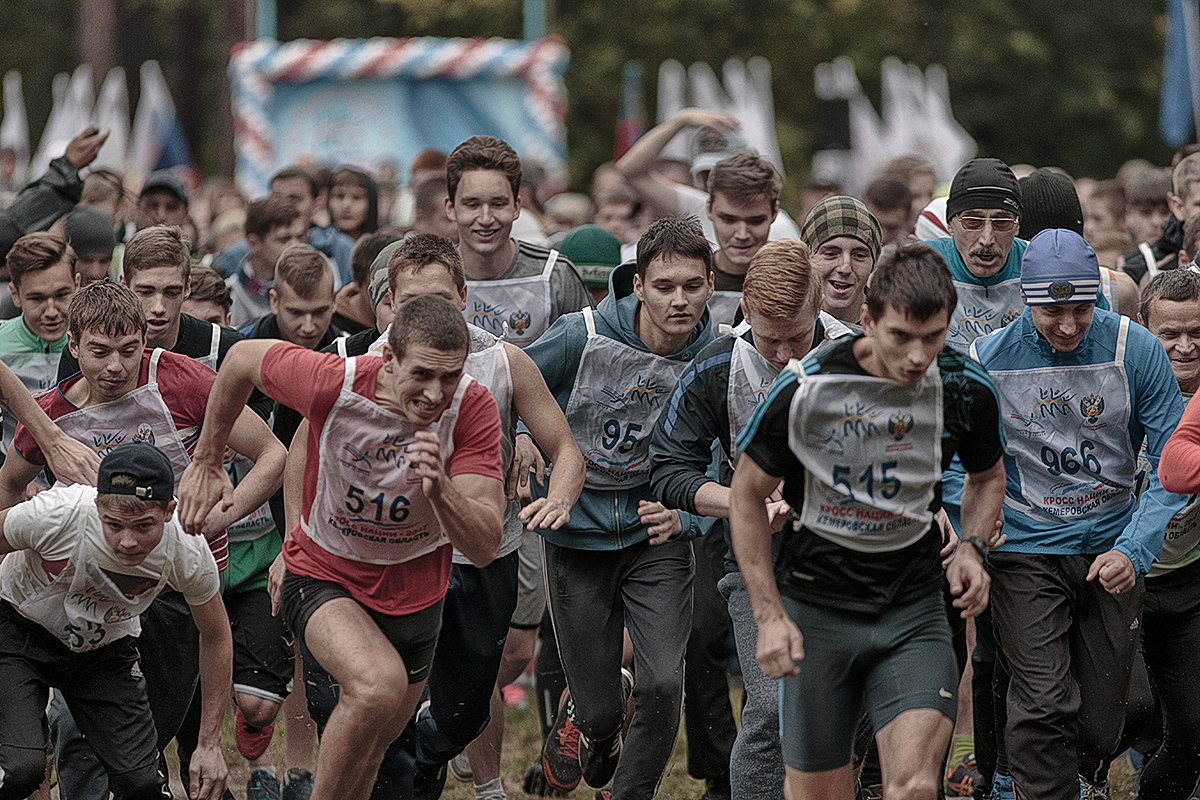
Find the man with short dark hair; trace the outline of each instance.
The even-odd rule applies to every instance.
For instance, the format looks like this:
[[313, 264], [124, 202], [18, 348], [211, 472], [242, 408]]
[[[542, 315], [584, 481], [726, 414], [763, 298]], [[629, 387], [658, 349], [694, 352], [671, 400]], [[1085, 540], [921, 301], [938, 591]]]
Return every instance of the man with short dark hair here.
[[512, 238], [512, 225], [520, 213], [521, 161], [508, 143], [489, 136], [473, 136], [458, 145], [448, 158], [446, 211], [458, 229], [458, 245], [467, 278], [468, 296], [464, 314], [468, 322], [505, 339], [522, 348], [534, 342], [562, 315], [590, 305], [590, 297], [574, 266], [556, 251]]
[[913, 195], [907, 184], [895, 178], [878, 178], [867, 186], [863, 194], [863, 201], [879, 223], [884, 244], [904, 244], [907, 240], [907, 236], [913, 232], [916, 221], [916, 213], [912, 211]]
[[145, 443], [127, 443], [111, 451], [100, 464], [97, 489], [86, 485], [57, 486], [0, 513], [0, 556], [7, 554], [0, 572], [0, 671], [6, 689], [0, 695], [0, 798], [19, 800], [33, 793], [45, 777], [45, 709], [49, 687], [64, 695], [106, 770], [116, 797], [149, 799], [170, 796], [166, 776], [159, 768], [159, 754], [137, 646], [140, 616], [165, 589], [180, 593], [199, 629], [199, 667], [203, 697], [202, 732], [187, 792], [197, 800], [217, 800], [225, 790], [227, 770], [220, 748], [221, 724], [230, 687], [231, 635], [220, 596], [218, 567], [203, 539], [185, 534], [174, 516], [174, 477], [171, 461], [162, 451]]
[[290, 245], [280, 256], [275, 271], [276, 279], [269, 293], [271, 312], [243, 329], [243, 333], [250, 339], [278, 338], [295, 343], [310, 349], [319, 349], [343, 333], [331, 324], [335, 301], [332, 266], [325, 256], [309, 245], [298, 243]]
[[[316, 223], [317, 202], [321, 193], [317, 181], [307, 169], [294, 165], [286, 167], [273, 175], [270, 181], [270, 193], [291, 200], [299, 210], [303, 228], [300, 241], [306, 242], [330, 258], [336, 264], [334, 285], [338, 288], [351, 281], [351, 253], [354, 242], [333, 225], [322, 226]], [[249, 252], [248, 244], [244, 241], [230, 246], [217, 255], [214, 261], [214, 267], [227, 276], [234, 274]]]
[[[42, 392], [54, 386], [59, 356], [67, 345], [67, 306], [74, 291], [76, 254], [61, 237], [48, 233], [32, 233], [18, 239], [6, 256], [6, 263], [11, 273], [10, 288], [13, 300], [21, 314], [0, 324], [0, 358], [22, 381], [30, 392]], [[5, 413], [3, 423], [3, 438], [0, 442], [0, 456], [8, 452], [17, 422]]]
[[[588, 469], [584, 489], [568, 523], [558, 530], [542, 530], [551, 614], [572, 700], [563, 706], [542, 757], [548, 784], [563, 789], [582, 778], [597, 789], [611, 783], [613, 796], [650, 799], [656, 791], [677, 734], [682, 700], [684, 655], [691, 621], [693, 568], [689, 540], [706, 529], [694, 515], [664, 507], [649, 490], [649, 435], [687, 363], [713, 338], [706, 303], [713, 289], [712, 252], [697, 221], [667, 218], [654, 223], [639, 242], [637, 263], [619, 266], [610, 276], [610, 292], [594, 313], [589, 306], [560, 320], [528, 351], [568, 419]], [[627, 627], [632, 640], [638, 683], [621, 671], [623, 631]], [[629, 691], [633, 692], [637, 706], [623, 751], [621, 736]], [[578, 728], [578, 756], [572, 768], [571, 749], [558, 732]]]
[[734, 322], [746, 272], [755, 254], [768, 240], [771, 227], [779, 212], [780, 176], [768, 160], [744, 150], [718, 161], [709, 172], [707, 184], [708, 196], [704, 212], [712, 226], [717, 245], [714, 255], [714, 293], [709, 302], [714, 324], [728, 325]]
[[[404, 749], [417, 760], [412, 787], [416, 798], [437, 797], [443, 788], [448, 761], [494, 724], [495, 757], [491, 764], [479, 764], [474, 776], [477, 800], [502, 800], [504, 791], [499, 779], [499, 747], [503, 730], [503, 708], [495, 682], [503, 654], [521, 638], [527, 651], [522, 668], [533, 655], [533, 640], [546, 603], [540, 579], [530, 591], [518, 581], [522, 548], [538, 527], [560, 527], [568, 518], [583, 481], [583, 462], [566, 421], [532, 361], [515, 346], [500, 341], [480, 329], [468, 326], [472, 346], [463, 367], [492, 393], [501, 415], [502, 450], [508, 485], [503, 538], [496, 559], [485, 567], [475, 567], [461, 552], [454, 553], [450, 584], [443, 609], [443, 622], [429, 680], [429, 699], [385, 759], [376, 790], [393, 789], [404, 768], [390, 765]], [[398, 307], [417, 296], [437, 295], [462, 308], [467, 294], [460, 256], [451, 241], [427, 234], [416, 234], [385, 248], [379, 257], [386, 263], [391, 295]], [[554, 466], [550, 494], [523, 507], [516, 495], [518, 481], [527, 478], [535, 437]], [[308, 678], [310, 709], [320, 725], [333, 704], [317, 694], [328, 682], [319, 674]], [[346, 356], [380, 351], [391, 333], [386, 328], [374, 343], [362, 343], [362, 336], [346, 341]], [[288, 458], [305, 458], [306, 447], [298, 440]], [[533, 630], [515, 630], [518, 610]], [[530, 431], [517, 436], [516, 425], [518, 416]], [[305, 661], [306, 674], [313, 673], [311, 661]]]
[[436, 642], [450, 571], [451, 543], [479, 567], [491, 562], [500, 544], [504, 505], [497, 406], [486, 390], [462, 371], [470, 340], [459, 310], [441, 297], [417, 297], [400, 308], [381, 357], [363, 356], [346, 360], [278, 340], [249, 340], [236, 346], [218, 377], [193, 468], [180, 486], [184, 528], [198, 527], [230, 487], [222, 462], [230, 415], [256, 385], [266, 393], [286, 398], [310, 420], [304, 476], [301, 521], [284, 542], [282, 575], [273, 572], [271, 588], [292, 631], [340, 686], [340, 696], [323, 735], [312, 800], [366, 800], [385, 751], [411, 717], [423, 688]]
[[[746, 321], [702, 350], [682, 375], [665, 413], [658, 419], [651, 441], [651, 489], [668, 507], [728, 519], [728, 485], [737, 456], [736, 437], [783, 367], [824, 341], [851, 334], [851, 330], [820, 309], [823, 283], [810, 261], [807, 247], [799, 240], [783, 239], [765, 244], [754, 257], [747, 272], [741, 305]], [[721, 524], [692, 546], [696, 556], [695, 607], [687, 658], [685, 723], [688, 735], [689, 775], [707, 781], [709, 798], [731, 796], [736, 800], [779, 798], [783, 791], [783, 766], [778, 745], [778, 684], [764, 676], [754, 660], [756, 635], [748, 598], [729, 545], [727, 524]], [[739, 732], [733, 727], [725, 665], [731, 616], [746, 693]], [[711, 623], [720, 616], [711, 610], [702, 619], [700, 606], [713, 600], [729, 610], [723, 627]], [[718, 480], [709, 475], [714, 440], [720, 442], [725, 457], [719, 463]]]
[[232, 295], [231, 320], [233, 327], [241, 328], [254, 323], [270, 311], [270, 292], [275, 280], [275, 267], [283, 251], [292, 245], [304, 241], [305, 222], [297, 205], [291, 199], [277, 195], [253, 202], [247, 207], [245, 227], [247, 251], [235, 270], [226, 280]]
[[[867, 293], [862, 336], [842, 339], [783, 370], [736, 440], [742, 454], [733, 476], [729, 499], [733, 545], [758, 625], [757, 659], [766, 676], [784, 679], [779, 700], [782, 745], [789, 797], [853, 797], [851, 757], [859, 710], [865, 706], [876, 732], [887, 797], [935, 800], [955, 715], [958, 678], [941, 587], [946, 580], [964, 619], [978, 614], [988, 603], [988, 577], [982, 559], [1003, 499], [1004, 478], [997, 398], [986, 373], [962, 354], [944, 346], [955, 298], [955, 288], [941, 258], [927, 245], [900, 246], [880, 260]], [[961, 453], [970, 474], [965, 501], [972, 511], [965, 535], [942, 576], [942, 533], [934, 521], [941, 473], [955, 452]], [[767, 501], [783, 479], [782, 497], [791, 508], [774, 569]]]
[[[663, 213], [681, 217], [695, 216], [699, 218], [705, 235], [715, 247], [721, 244], [712, 219], [707, 212], [712, 202], [711, 172], [719, 162], [737, 153], [752, 151], [740, 133], [740, 122], [730, 115], [705, 109], [687, 108], [643, 135], [615, 165], [617, 172], [627, 180], [642, 199]], [[692, 156], [691, 171], [693, 186], [676, 183], [655, 169], [662, 151], [678, 133], [693, 128], [690, 146]], [[799, 229], [795, 222], [786, 212], [779, 214], [777, 204], [764, 239], [799, 238]], [[777, 187], [774, 192], [777, 201], [779, 191]], [[744, 259], [747, 264], [752, 253]]]

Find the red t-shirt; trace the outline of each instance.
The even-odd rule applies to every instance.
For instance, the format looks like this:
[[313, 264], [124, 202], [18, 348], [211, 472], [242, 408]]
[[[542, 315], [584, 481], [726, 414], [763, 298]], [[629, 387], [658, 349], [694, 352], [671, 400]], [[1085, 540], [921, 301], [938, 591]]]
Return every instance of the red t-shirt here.
[[[215, 371], [191, 358], [165, 350], [160, 356], [157, 373], [158, 388], [174, 424], [189, 455], [193, 452], [203, 421], [211, 388], [216, 377]], [[61, 382], [57, 388], [37, 398], [37, 402], [53, 421], [79, 409], [64, 396], [67, 389], [83, 378], [79, 373]], [[40, 448], [23, 424], [19, 424], [16, 430], [13, 445], [19, 455], [32, 464], [44, 467], [46, 460]], [[208, 541], [220, 569], [225, 570], [228, 560], [228, 536], [224, 531]], [[148, 349], [143, 351], [138, 383], [139, 388], [148, 382], [150, 359], [153, 351]], [[98, 452], [111, 448], [116, 443], [108, 442], [86, 441], [82, 443]]]
[[[440, 600], [448, 589], [452, 549], [449, 545], [401, 564], [383, 565], [350, 560], [331, 553], [317, 545], [297, 526], [284, 546], [284, 556], [289, 572], [341, 584], [364, 606], [389, 615], [412, 614]], [[300, 412], [310, 422], [302, 497], [302, 512], [307, 519], [315, 498], [319, 478], [317, 453], [324, 424], [340, 393], [345, 374], [345, 360], [336, 355], [316, 352], [288, 342], [270, 348], [260, 370], [266, 394]], [[463, 395], [453, 434], [454, 451], [445, 468], [449, 476], [470, 474], [503, 479], [500, 443], [500, 418], [494, 399], [482, 384], [472, 383]], [[352, 391], [374, 402], [376, 377], [384, 362], [377, 356], [358, 357]]]

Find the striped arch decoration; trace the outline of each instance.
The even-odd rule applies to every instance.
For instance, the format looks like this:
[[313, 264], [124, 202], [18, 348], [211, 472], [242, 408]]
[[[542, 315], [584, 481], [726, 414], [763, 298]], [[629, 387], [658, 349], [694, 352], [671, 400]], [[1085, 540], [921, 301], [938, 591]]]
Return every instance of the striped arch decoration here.
[[562, 78], [569, 56], [563, 40], [552, 37], [529, 42], [494, 39], [453, 39], [419, 38], [279, 42], [264, 39], [240, 45], [233, 50], [229, 67], [232, 89], [237, 183], [251, 198], [266, 194], [270, 174], [289, 163], [353, 163], [364, 167], [388, 159], [403, 168], [421, 149], [436, 148], [447, 152], [471, 134], [490, 134], [507, 140], [524, 159], [539, 164], [549, 181], [566, 183], [566, 97]]

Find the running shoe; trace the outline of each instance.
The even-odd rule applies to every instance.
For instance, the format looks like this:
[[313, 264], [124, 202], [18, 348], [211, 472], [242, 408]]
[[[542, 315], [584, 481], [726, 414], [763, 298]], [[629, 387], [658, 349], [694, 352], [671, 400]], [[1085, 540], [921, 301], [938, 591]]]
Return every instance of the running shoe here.
[[581, 776], [589, 786], [602, 787], [609, 783], [615, 773], [621, 750], [622, 742], [619, 731], [608, 737], [592, 742], [580, 732], [578, 746]]
[[949, 768], [945, 779], [945, 796], [950, 797], [972, 797], [983, 778], [977, 767], [975, 755], [971, 753], [964, 756], [960, 763]]
[[269, 747], [274, 732], [274, 722], [262, 728], [254, 728], [247, 724], [240, 706], [235, 706], [235, 737], [238, 750], [245, 759], [252, 760], [261, 757]]
[[[622, 746], [622, 730], [618, 730], [616, 734], [594, 742], [590, 741], [580, 733], [579, 740], [579, 759], [582, 778], [589, 786], [604, 787], [611, 781], [616, 769]], [[634, 684], [634, 676], [627, 668], [621, 668], [620, 677], [623, 695], [622, 710], [626, 713]]]
[[246, 800], [282, 800], [280, 781], [265, 769], [256, 768], [251, 770], [247, 786]]
[[464, 783], [473, 781], [473, 772], [469, 758], [465, 751], [453, 758], [449, 763], [449, 770], [451, 775], [457, 780]]
[[1107, 781], [1096, 785], [1081, 776], [1079, 777], [1080, 791], [1080, 800], [1110, 800], [1110, 790]]
[[568, 697], [560, 707], [558, 714], [543, 747], [541, 765], [546, 787], [564, 793], [574, 790], [579, 784], [581, 776], [580, 732], [571, 719], [573, 708], [573, 701]]
[[286, 771], [282, 792], [282, 800], [310, 800], [314, 782], [314, 775], [309, 770], [293, 768]]
[[567, 794], [551, 787], [546, 782], [542, 763], [540, 757], [524, 773], [522, 781], [522, 787], [525, 794], [537, 797], [550, 797], [557, 798], [566, 797]]

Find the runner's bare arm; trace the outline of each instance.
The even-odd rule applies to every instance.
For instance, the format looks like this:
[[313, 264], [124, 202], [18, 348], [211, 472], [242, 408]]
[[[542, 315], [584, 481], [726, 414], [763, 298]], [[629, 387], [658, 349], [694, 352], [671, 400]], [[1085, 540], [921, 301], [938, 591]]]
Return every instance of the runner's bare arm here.
[[8, 514], [8, 509], [0, 510], [0, 560], [4, 556], [17, 550], [10, 545], [3, 531], [3, 527]]
[[14, 448], [11, 448], [0, 469], [0, 508], [10, 508], [26, 499], [25, 492], [26, 487], [44, 467], [27, 462]]
[[89, 448], [65, 434], [46, 414], [33, 398], [20, 380], [7, 365], [0, 363], [0, 399], [11, 413], [27, 428], [42, 451], [56, 477], [65, 483], [80, 483], [95, 485], [100, 461], [99, 456]]
[[189, 796], [202, 800], [218, 800], [224, 794], [228, 772], [221, 750], [222, 725], [226, 706], [232, 687], [232, 666], [233, 650], [230, 626], [222, 597], [218, 594], [207, 602], [190, 608], [200, 635], [199, 659], [201, 694], [201, 717], [198, 741], [190, 765], [191, 784]]
[[[1001, 515], [1006, 483], [1003, 459], [999, 459], [992, 467], [984, 472], [967, 474], [962, 495], [962, 513], [963, 541], [977, 539], [989, 547], [996, 546], [1004, 541], [996, 522]], [[951, 605], [960, 609], [963, 619], [976, 616], [986, 608], [989, 598], [990, 580], [981, 552], [973, 546], [960, 544], [951, 557], [945, 572], [951, 593], [956, 598]]]
[[776, 678], [799, 673], [798, 663], [803, 657], [803, 642], [801, 633], [784, 609], [775, 580], [771, 559], [771, 532], [765, 502], [779, 483], [779, 478], [768, 475], [750, 456], [742, 455], [734, 473], [730, 489], [730, 514], [731, 538], [736, 558], [744, 579], [758, 627], [758, 660], [765, 675]]
[[[514, 400], [518, 416], [525, 422], [533, 438], [546, 453], [554, 468], [546, 497], [536, 499], [521, 511], [520, 518], [531, 532], [539, 528], [558, 529], [569, 521], [571, 509], [577, 501], [584, 483], [585, 469], [583, 458], [565, 416], [550, 392], [538, 368], [528, 356], [515, 346], [505, 345], [511, 370]], [[528, 468], [518, 477], [522, 484], [528, 480]], [[519, 468], [514, 459], [514, 469]]]
[[178, 488], [180, 521], [188, 532], [199, 533], [210, 510], [220, 501], [230, 502], [233, 488], [223, 465], [224, 450], [234, 425], [238, 419], [253, 388], [262, 389], [261, 365], [268, 351], [281, 341], [268, 339], [239, 341], [229, 349], [210, 392], [203, 425], [192, 456], [192, 463], [185, 471]]
[[614, 166], [629, 181], [642, 198], [667, 214], [676, 214], [678, 210], [678, 201], [674, 183], [652, 169], [667, 144], [680, 132], [689, 128], [709, 126], [730, 130], [740, 129], [740, 124], [734, 117], [718, 112], [702, 109], [688, 108], [680, 111], [672, 118], [644, 134]]
[[299, 524], [302, 513], [302, 492], [310, 425], [307, 419], [303, 419], [293, 436], [291, 444], [288, 450], [283, 478], [283, 492], [285, 527], [285, 540], [290, 537], [290, 532]]
[[414, 442], [407, 451], [410, 461], [422, 479], [422, 487], [443, 530], [452, 543], [477, 567], [485, 566], [495, 558], [501, 544], [504, 506], [503, 482], [497, 478], [472, 474], [447, 475], [442, 457], [437, 432], [416, 431]]
[[[302, 512], [302, 498], [303, 478], [307, 453], [309, 423], [307, 419], [301, 422], [294, 435], [288, 451], [283, 478], [283, 492], [285, 527], [282, 540], [286, 543], [291, 537], [291, 532], [298, 525]], [[268, 591], [272, 604], [272, 615], [278, 615], [281, 597], [281, 589], [285, 566], [282, 551], [273, 562], [269, 570]]]
[[1006, 485], [1006, 475], [1003, 461], [1001, 457], [991, 468], [983, 472], [967, 474], [962, 494], [962, 518], [963, 539], [978, 538], [990, 548], [1001, 545], [1001, 529], [995, 525], [1001, 517]]
[[231, 496], [232, 502], [228, 510], [218, 508], [209, 513], [204, 525], [206, 533], [217, 533], [246, 516], [265, 502], [281, 486], [287, 451], [260, 417], [247, 407], [243, 407], [229, 436], [229, 447], [254, 462], [252, 468], [234, 489]]

